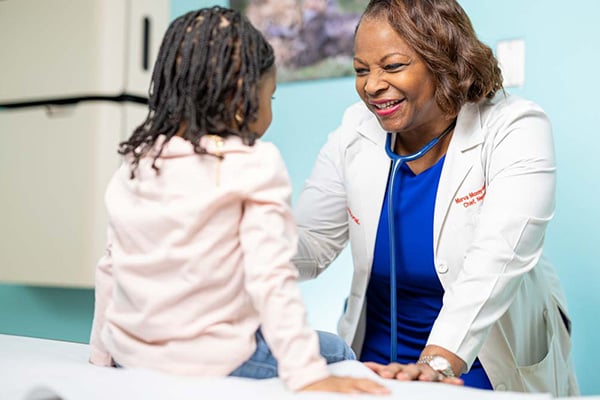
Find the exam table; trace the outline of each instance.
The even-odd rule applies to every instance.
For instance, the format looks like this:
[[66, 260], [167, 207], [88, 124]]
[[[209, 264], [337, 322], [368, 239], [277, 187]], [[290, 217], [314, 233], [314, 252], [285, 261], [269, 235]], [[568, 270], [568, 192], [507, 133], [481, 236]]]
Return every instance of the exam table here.
[[[256, 399], [352, 399], [356, 400], [379, 399], [428, 400], [433, 399], [456, 400], [548, 400], [553, 398], [547, 394], [530, 394], [510, 392], [496, 392], [424, 382], [403, 382], [381, 379], [358, 361], [346, 361], [329, 365], [332, 374], [366, 377], [382, 381], [392, 392], [390, 396], [352, 395], [312, 392], [292, 393], [277, 379], [256, 380], [230, 377], [222, 378], [200, 378], [175, 376], [142, 369], [121, 369], [97, 367], [88, 363], [89, 346], [85, 344], [0, 334], [0, 400], [99, 400], [142, 399], [146, 400], [229, 399], [251, 400]], [[600, 400], [600, 396], [579, 398], [579, 399]]]

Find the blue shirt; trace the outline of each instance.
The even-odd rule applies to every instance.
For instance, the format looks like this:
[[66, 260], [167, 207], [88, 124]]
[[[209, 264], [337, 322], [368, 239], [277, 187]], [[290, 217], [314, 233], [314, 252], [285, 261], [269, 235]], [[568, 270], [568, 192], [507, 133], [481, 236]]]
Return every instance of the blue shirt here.
[[[415, 363], [425, 346], [433, 324], [441, 308], [444, 291], [434, 267], [433, 248], [433, 219], [436, 195], [444, 158], [416, 176], [405, 163], [400, 168], [394, 184], [394, 217], [396, 232], [397, 263], [396, 268], [397, 324], [397, 361], [401, 363]], [[374, 361], [385, 364], [390, 362], [390, 243], [388, 229], [388, 191], [386, 191], [381, 213], [375, 245], [373, 266], [367, 292], [367, 315], [366, 334], [361, 356], [361, 361]], [[466, 381], [464, 385], [491, 389], [491, 384], [477, 359], [470, 372], [461, 377]]]

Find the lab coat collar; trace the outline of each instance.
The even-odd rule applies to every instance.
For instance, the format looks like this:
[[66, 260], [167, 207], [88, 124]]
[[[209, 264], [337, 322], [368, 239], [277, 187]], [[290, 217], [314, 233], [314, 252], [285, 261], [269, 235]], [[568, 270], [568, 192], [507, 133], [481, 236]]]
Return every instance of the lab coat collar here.
[[368, 117], [361, 121], [357, 127], [357, 130], [359, 134], [375, 144], [379, 146], [384, 146], [386, 138], [387, 132], [383, 130], [378, 120], [375, 115], [368, 111]]
[[[437, 254], [437, 246], [442, 226], [457, 191], [474, 164], [479, 158], [477, 149], [483, 144], [484, 136], [480, 107], [490, 100], [486, 100], [479, 103], [467, 103], [461, 109], [457, 118], [457, 123], [452, 136], [446, 156], [438, 188], [434, 220], [434, 248]], [[389, 169], [390, 162], [385, 153], [384, 147], [387, 133], [381, 127], [375, 115], [370, 113], [357, 125], [357, 132], [366, 139], [373, 143], [378, 150], [373, 155], [372, 159], [371, 170], [385, 174]], [[387, 174], [384, 179], [376, 179], [372, 182], [368, 197], [373, 201], [379, 200], [384, 193], [387, 180]], [[365, 221], [373, 221], [373, 226], [364, 226], [369, 231], [366, 237], [374, 237], [380, 211], [377, 207], [373, 207], [372, 213]], [[367, 249], [371, 245], [367, 242]]]
[[478, 150], [482, 144], [484, 139], [480, 109], [481, 103], [468, 103], [462, 107], [457, 118], [457, 124], [453, 133], [447, 152], [439, 182], [434, 217], [434, 249], [437, 254], [440, 233], [444, 222], [459, 188], [476, 161], [480, 159]]

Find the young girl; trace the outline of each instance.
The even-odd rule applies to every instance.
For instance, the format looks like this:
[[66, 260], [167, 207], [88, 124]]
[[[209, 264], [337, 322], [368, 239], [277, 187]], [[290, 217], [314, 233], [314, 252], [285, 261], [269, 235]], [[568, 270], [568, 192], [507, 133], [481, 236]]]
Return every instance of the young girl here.
[[291, 190], [284, 162], [275, 146], [259, 140], [271, 123], [271, 101], [276, 82], [273, 50], [260, 33], [238, 12], [217, 6], [188, 13], [173, 21], [164, 37], [153, 74], [147, 119], [119, 149], [125, 161], [110, 181], [105, 198], [109, 218], [107, 251], [96, 269], [96, 306], [91, 338], [91, 362], [98, 365], [149, 368], [170, 373], [201, 376], [241, 376], [257, 378], [280, 376], [291, 390], [387, 393], [385, 388], [371, 380], [330, 376], [325, 363], [355, 358], [351, 350], [338, 336], [310, 330], [296, 280], [297, 272], [290, 260], [296, 250], [296, 233], [289, 206]]

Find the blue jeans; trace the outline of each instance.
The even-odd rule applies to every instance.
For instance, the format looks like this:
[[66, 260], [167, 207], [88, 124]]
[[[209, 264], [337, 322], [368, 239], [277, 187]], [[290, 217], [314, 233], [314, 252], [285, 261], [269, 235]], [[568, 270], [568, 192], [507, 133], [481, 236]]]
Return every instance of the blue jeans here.
[[[270, 350], [260, 330], [256, 332], [256, 339], [257, 347], [255, 351], [249, 359], [231, 373], [230, 376], [251, 378], [256, 379], [264, 379], [278, 377], [278, 369], [277, 362]], [[355, 360], [356, 357], [352, 349], [337, 335], [328, 332], [316, 331], [318, 335], [320, 348], [320, 353], [329, 364], [345, 360]]]

